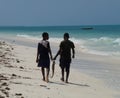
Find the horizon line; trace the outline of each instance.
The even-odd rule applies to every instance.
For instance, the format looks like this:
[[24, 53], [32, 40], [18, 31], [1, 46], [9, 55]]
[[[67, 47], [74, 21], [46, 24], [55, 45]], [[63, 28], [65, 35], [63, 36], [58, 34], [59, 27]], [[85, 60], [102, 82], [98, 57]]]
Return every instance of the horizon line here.
[[112, 25], [120, 25], [120, 24], [92, 24], [94, 25], [90, 24], [91, 25], [87, 24], [89, 25], [32, 25], [34, 26], [30, 25], [29, 26], [25, 25], [27, 26], [23, 25], [0, 25], [0, 27], [51, 27], [64, 26], [103, 26], [107, 25], [105, 26], [109, 25], [107, 26]]

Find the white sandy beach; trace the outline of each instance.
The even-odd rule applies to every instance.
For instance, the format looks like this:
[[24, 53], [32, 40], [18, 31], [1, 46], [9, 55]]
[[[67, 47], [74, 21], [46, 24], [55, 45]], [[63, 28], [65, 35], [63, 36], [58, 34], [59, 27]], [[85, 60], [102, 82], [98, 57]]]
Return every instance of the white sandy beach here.
[[[37, 67], [36, 60], [36, 47], [31, 47], [15, 44], [8, 43], [1, 41], [0, 46], [0, 98], [116, 98], [116, 96], [120, 95], [119, 91], [117, 91], [107, 86], [106, 85], [101, 79], [96, 78], [91, 75], [86, 74], [72, 67], [71, 70], [69, 80], [69, 84], [67, 84], [61, 81], [60, 80], [61, 75], [58, 61], [56, 62], [55, 69], [55, 74], [53, 78], [49, 78], [50, 82], [48, 83], [42, 81], [42, 77], [40, 68]], [[100, 59], [97, 55], [94, 55], [91, 59], [91, 55], [81, 53], [82, 56], [80, 58], [84, 61], [86, 58], [91, 63], [94, 59], [96, 63], [93, 64], [97, 64], [97, 62], [102, 62], [105, 64], [109, 64], [113, 63], [117, 64], [115, 65], [116, 67], [119, 63], [119, 59], [111, 58], [108, 57], [107, 59], [104, 57]], [[74, 63], [74, 59], [72, 65], [76, 64]], [[113, 59], [115, 61], [110, 61]], [[52, 47], [52, 42], [51, 45]], [[50, 74], [51, 76], [51, 71]]]

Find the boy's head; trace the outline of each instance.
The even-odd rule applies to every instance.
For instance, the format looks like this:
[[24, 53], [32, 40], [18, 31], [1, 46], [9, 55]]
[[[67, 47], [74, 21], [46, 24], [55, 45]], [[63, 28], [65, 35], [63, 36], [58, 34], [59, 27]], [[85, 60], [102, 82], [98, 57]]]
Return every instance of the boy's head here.
[[49, 38], [49, 34], [47, 32], [43, 32], [42, 36], [44, 40], [48, 40]]
[[69, 34], [68, 33], [64, 33], [64, 39], [69, 39]]

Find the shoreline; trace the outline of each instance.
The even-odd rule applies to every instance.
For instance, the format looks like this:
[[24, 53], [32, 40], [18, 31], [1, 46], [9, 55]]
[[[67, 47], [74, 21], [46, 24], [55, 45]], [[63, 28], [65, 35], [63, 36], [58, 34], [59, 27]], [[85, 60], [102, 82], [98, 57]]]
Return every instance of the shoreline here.
[[[7, 77], [8, 79], [2, 82], [7, 82], [9, 90], [8, 91], [9, 96], [7, 97], [14, 98], [18, 97], [29, 98], [57, 98], [74, 98], [72, 97], [79, 98], [115, 98], [114, 96], [119, 93], [113, 90], [109, 89], [102, 81], [93, 77], [80, 72], [72, 68], [71, 67], [71, 72], [69, 80], [70, 82], [69, 84], [63, 83], [65, 82], [60, 81], [60, 70], [58, 64], [56, 64], [55, 69], [55, 74], [53, 78], [50, 78], [50, 82], [48, 83], [42, 81], [40, 69], [38, 68], [36, 62], [35, 64], [36, 48], [19, 45], [13, 44], [7, 44], [11, 46], [12, 46], [13, 50], [11, 50], [13, 55], [13, 58], [17, 61], [12, 61], [9, 63], [13, 66], [10, 68], [2, 65], [0, 70], [2, 70], [0, 74]], [[5, 95], [3, 92], [1, 96], [3, 96]], [[3, 85], [1, 88], [4, 89]]]
[[[92, 54], [80, 52], [79, 48], [76, 43], [75, 45], [76, 49], [75, 47], [76, 54], [75, 59], [72, 60], [73, 63], [71, 65], [72, 68], [78, 69], [78, 71], [82, 71], [83, 73], [92, 75], [93, 76], [98, 78], [102, 76], [97, 75], [99, 76], [95, 76], [94, 73], [88, 73], [87, 71], [93, 72], [96, 71], [95, 75], [96, 73], [98, 74], [97, 70], [95, 69], [100, 69], [100, 72], [105, 74], [104, 77], [108, 72], [108, 76], [110, 72], [114, 70], [114, 71], [119, 72], [120, 72], [120, 66], [119, 57], [113, 56], [107, 56]], [[38, 45], [39, 40], [33, 40], [20, 37], [14, 37], [14, 38], [10, 36], [10, 38], [8, 35], [7, 37], [3, 37], [2, 39], [9, 42], [13, 44], [26, 46], [34, 48], [37, 48], [37, 43]], [[59, 48], [59, 44], [53, 43], [55, 42], [50, 42], [51, 47], [53, 55], [54, 56], [57, 52]], [[56, 61], [58, 64], [59, 62], [59, 58], [58, 60], [59, 56]], [[119, 75], [117, 80], [119, 81]], [[116, 73], [117, 75], [119, 74], [117, 73]], [[89, 70], [86, 70], [87, 69]], [[119, 89], [120, 91], [120, 88]]]

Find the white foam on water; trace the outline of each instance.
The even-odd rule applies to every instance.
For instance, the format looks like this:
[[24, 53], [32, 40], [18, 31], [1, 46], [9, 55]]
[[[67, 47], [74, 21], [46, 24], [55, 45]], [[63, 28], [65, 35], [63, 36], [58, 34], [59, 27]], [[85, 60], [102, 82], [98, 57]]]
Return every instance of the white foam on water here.
[[[112, 55], [116, 56], [120, 56], [120, 51], [118, 50], [120, 46], [120, 38], [116, 38], [102, 37], [98, 38], [82, 39], [77, 39], [73, 37], [69, 39], [74, 42], [77, 48], [77, 50], [85, 53], [100, 55], [106, 56], [111, 55], [112, 57]], [[23, 34], [17, 34], [17, 37], [20, 37], [33, 40], [40, 40], [43, 38], [40, 36], [35, 36]], [[61, 44], [60, 43], [63, 39], [64, 38], [55, 37], [51, 37], [50, 36], [49, 41], [57, 44]], [[115, 49], [117, 50], [114, 50]], [[110, 51], [107, 51], [108, 50]]]

